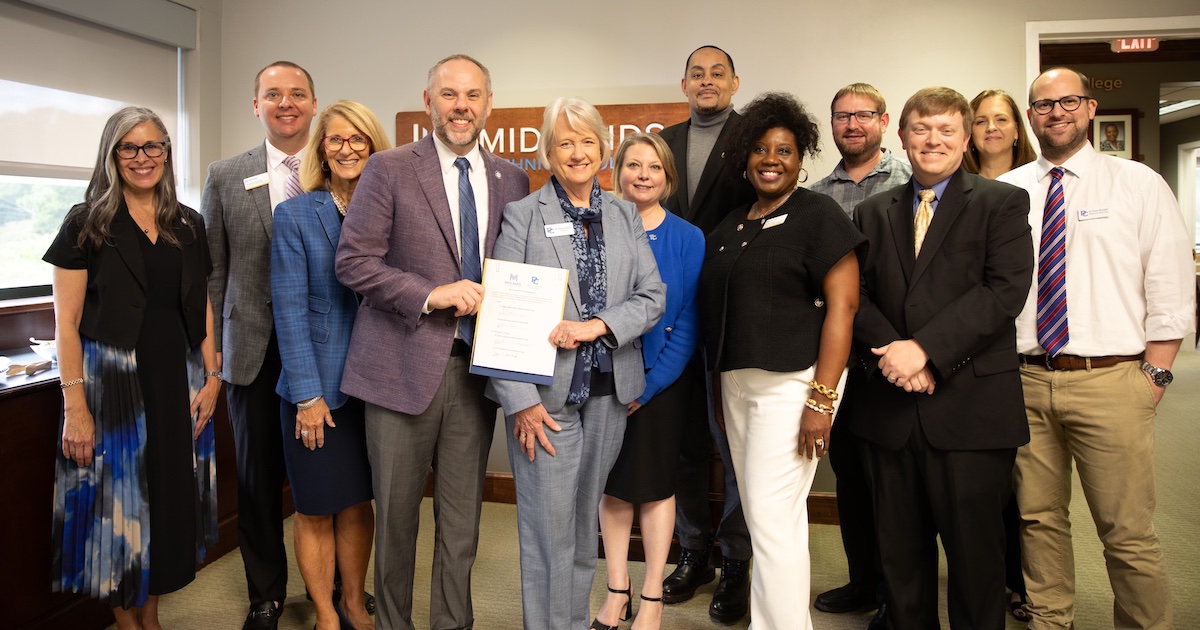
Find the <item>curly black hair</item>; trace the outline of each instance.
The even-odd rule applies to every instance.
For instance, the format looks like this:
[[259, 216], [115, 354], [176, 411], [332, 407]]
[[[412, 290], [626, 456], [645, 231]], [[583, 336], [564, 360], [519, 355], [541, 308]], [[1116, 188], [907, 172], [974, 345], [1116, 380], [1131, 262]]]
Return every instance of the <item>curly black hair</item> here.
[[741, 111], [727, 137], [724, 147], [727, 159], [731, 159], [734, 167], [730, 172], [739, 173], [745, 170], [751, 150], [767, 131], [777, 128], [783, 128], [794, 134], [801, 156], [813, 157], [819, 153], [820, 134], [815, 120], [800, 101], [791, 95], [783, 92], [767, 92], [758, 96]]

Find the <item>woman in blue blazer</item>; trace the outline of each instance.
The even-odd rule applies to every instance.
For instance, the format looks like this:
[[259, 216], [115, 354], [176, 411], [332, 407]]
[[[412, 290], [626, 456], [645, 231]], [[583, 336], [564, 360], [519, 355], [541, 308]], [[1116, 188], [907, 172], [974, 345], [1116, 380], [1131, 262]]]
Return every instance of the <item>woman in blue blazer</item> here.
[[[370, 468], [366, 450], [362, 402], [339, 391], [358, 300], [356, 294], [335, 280], [334, 259], [343, 220], [358, 179], [370, 153], [391, 148], [388, 138], [376, 116], [361, 104], [341, 100], [322, 111], [299, 170], [301, 187], [308, 192], [280, 203], [274, 211], [271, 266], [271, 290], [274, 321], [283, 367], [276, 390], [280, 396], [285, 459], [297, 513], [294, 521], [295, 557], [317, 612], [317, 628], [339, 628], [342, 620], [355, 627], [370, 627], [364, 600], [364, 583], [371, 550], [374, 522]], [[345, 585], [340, 606], [333, 601], [335, 562]]]

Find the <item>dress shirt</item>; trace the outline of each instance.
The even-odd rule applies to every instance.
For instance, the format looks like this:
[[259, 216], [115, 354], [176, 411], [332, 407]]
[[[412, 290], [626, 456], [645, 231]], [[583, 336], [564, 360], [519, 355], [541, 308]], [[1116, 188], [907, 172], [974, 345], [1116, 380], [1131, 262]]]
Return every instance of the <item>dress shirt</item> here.
[[[461, 253], [461, 223], [459, 209], [459, 183], [460, 171], [455, 163], [458, 157], [464, 157], [470, 165], [468, 178], [475, 196], [475, 202], [479, 239], [479, 259], [482, 264], [485, 259], [485, 252], [488, 221], [488, 185], [486, 169], [477, 142], [466, 155], [460, 156], [447, 146], [437, 135], [433, 134], [434, 144], [437, 155], [454, 228], [455, 243]], [[432, 312], [427, 295], [423, 310], [424, 315]], [[461, 338], [456, 326], [456, 338]]]
[[860, 181], [856, 183], [847, 173], [843, 160], [839, 162], [831, 174], [813, 184], [809, 189], [832, 197], [852, 220], [855, 207], [876, 192], [882, 192], [907, 183], [912, 174], [911, 166], [905, 161], [886, 149], [882, 149], [883, 155], [872, 171]]
[[[1070, 339], [1062, 352], [1080, 356], [1131, 355], [1143, 352], [1148, 341], [1177, 340], [1194, 331], [1195, 301], [1191, 243], [1174, 196], [1162, 177], [1142, 163], [1100, 154], [1087, 144], [1062, 164], [1066, 222], [1066, 281]], [[1030, 222], [1034, 244], [1040, 242], [1045, 200], [1055, 165], [1042, 157], [1001, 176], [997, 179], [1027, 189], [1031, 200]], [[1034, 282], [1017, 323], [1017, 351], [1026, 354], [1044, 354], [1036, 335], [1036, 286]]]
[[[267, 156], [267, 171], [269, 179], [269, 191], [272, 214], [277, 205], [287, 198], [286, 189], [286, 184], [292, 170], [283, 161], [289, 155], [275, 147], [268, 140], [265, 144]], [[305, 157], [306, 147], [294, 154], [303, 164]]]
[[914, 189], [914, 195], [912, 208], [914, 217], [920, 204], [920, 200], [919, 191], [930, 188], [935, 192], [935, 199], [929, 203], [935, 216], [940, 201], [943, 197], [950, 180], [950, 176], [937, 183], [931, 187], [923, 186], [914, 179], [912, 181]]

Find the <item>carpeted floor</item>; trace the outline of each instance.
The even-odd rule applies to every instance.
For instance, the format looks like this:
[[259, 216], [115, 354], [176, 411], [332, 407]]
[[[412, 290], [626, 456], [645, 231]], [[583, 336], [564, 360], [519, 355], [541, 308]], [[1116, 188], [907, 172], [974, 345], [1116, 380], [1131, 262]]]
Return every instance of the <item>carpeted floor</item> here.
[[[1200, 452], [1200, 435], [1196, 423], [1200, 415], [1200, 352], [1182, 352], [1175, 365], [1176, 381], [1161, 404], [1158, 422], [1156, 464], [1158, 503], [1156, 522], [1168, 563], [1176, 628], [1200, 627], [1200, 526], [1197, 507], [1200, 503], [1200, 466], [1195, 455]], [[488, 503], [484, 505], [482, 535], [473, 582], [477, 629], [517, 630], [522, 626], [514, 505]], [[201, 572], [194, 584], [162, 599], [161, 620], [168, 629], [240, 629], [246, 610], [243, 565], [239, 554], [231, 553]], [[1077, 482], [1073, 500], [1078, 591], [1076, 627], [1082, 630], [1111, 629], [1112, 598], [1096, 533]], [[817, 525], [811, 527], [812, 593], [807, 594], [810, 600], [819, 592], [841, 585], [846, 580], [846, 564], [837, 527]], [[428, 628], [427, 616], [433, 520], [430, 500], [423, 502], [418, 568], [414, 598], [414, 621], [417, 628]], [[707, 617], [707, 607], [715, 582], [703, 588], [692, 601], [666, 607], [663, 630], [711, 628], [717, 625]], [[304, 597], [303, 583], [294, 562], [290, 563], [289, 594], [280, 628], [286, 630], [310, 629], [315, 621], [312, 606]], [[816, 629], [864, 629], [872, 614], [830, 615], [813, 610]], [[592, 596], [593, 611], [602, 603], [604, 595], [604, 564], [601, 560]], [[634, 585], [640, 584], [642, 564], [630, 563]], [[1006, 628], [1017, 629], [1024, 626], [1009, 617]], [[288, 548], [292, 549], [290, 518], [287, 524]], [[948, 627], [943, 596], [942, 617], [944, 627]], [[726, 628], [747, 628], [746, 620]], [[372, 576], [368, 573], [368, 590], [373, 590]]]

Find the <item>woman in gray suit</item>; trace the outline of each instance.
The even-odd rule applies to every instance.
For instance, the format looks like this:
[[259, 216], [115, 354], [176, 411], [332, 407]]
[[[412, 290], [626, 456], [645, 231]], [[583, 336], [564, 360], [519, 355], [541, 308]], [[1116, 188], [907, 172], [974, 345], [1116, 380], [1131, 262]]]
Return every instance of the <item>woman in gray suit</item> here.
[[530, 630], [581, 628], [588, 624], [590, 591], [595, 572], [598, 507], [605, 481], [619, 451], [624, 432], [627, 407], [646, 388], [640, 338], [663, 314], [666, 292], [635, 207], [601, 189], [596, 175], [612, 153], [608, 129], [594, 107], [578, 98], [558, 98], [545, 111], [538, 151], [554, 175], [539, 191], [506, 207], [494, 254], [497, 259], [570, 269], [569, 294], [563, 318], [548, 338], [558, 349], [553, 384], [545, 386], [503, 379], [491, 380], [491, 392], [504, 408], [510, 437], [508, 447], [517, 493], [524, 628]]

